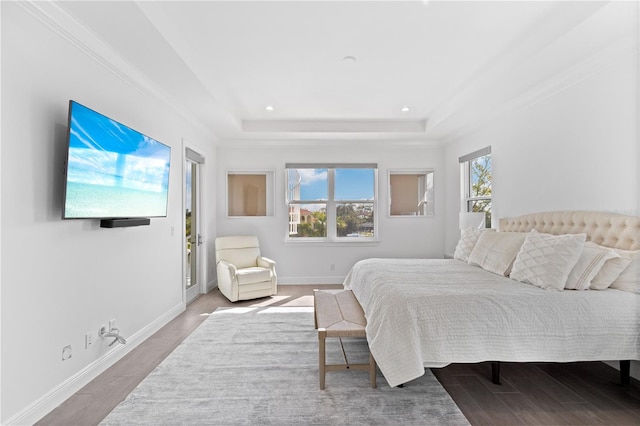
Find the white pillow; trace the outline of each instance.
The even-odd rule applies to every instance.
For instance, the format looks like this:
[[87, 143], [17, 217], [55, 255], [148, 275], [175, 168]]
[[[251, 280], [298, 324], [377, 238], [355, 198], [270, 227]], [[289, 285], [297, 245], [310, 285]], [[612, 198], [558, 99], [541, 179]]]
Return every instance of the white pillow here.
[[589, 242], [584, 245], [582, 253], [577, 263], [570, 273], [564, 288], [566, 289], [583, 290], [589, 289], [591, 282], [608, 260], [620, 257], [614, 250]]
[[612, 284], [630, 264], [633, 259], [637, 257], [637, 251], [632, 251], [617, 249], [613, 249], [614, 251], [619, 257], [607, 260], [599, 272], [591, 282], [590, 289], [595, 290], [604, 290], [610, 287]]
[[470, 254], [475, 246], [481, 234], [486, 231], [495, 231], [492, 229], [488, 229], [469, 228], [461, 230], [461, 237], [456, 247], [454, 254], [454, 258], [462, 261], [467, 262]]
[[610, 288], [629, 292], [640, 293], [640, 252], [636, 251], [632, 257], [629, 265], [624, 270], [619, 277], [615, 279]]
[[509, 273], [514, 260], [527, 234], [515, 232], [494, 232], [490, 233], [485, 233], [480, 236], [474, 248], [469, 257], [468, 263], [479, 266], [486, 270], [499, 275], [507, 276]]
[[563, 290], [571, 271], [577, 263], [583, 249], [587, 234], [571, 234], [557, 235], [543, 234], [533, 230], [528, 233], [522, 246], [516, 257], [511, 274], [511, 278], [546, 289]]

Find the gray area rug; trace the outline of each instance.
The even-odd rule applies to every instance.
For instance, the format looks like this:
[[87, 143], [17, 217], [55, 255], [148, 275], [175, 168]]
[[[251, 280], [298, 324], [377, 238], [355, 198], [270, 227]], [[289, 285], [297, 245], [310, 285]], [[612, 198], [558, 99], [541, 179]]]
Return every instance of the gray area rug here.
[[[468, 425], [467, 420], [430, 371], [401, 388], [391, 388], [378, 370], [378, 388], [370, 388], [368, 373], [363, 371], [327, 372], [325, 390], [319, 390], [318, 365], [318, 340], [314, 325], [312, 307], [264, 307], [259, 308], [220, 308], [213, 313], [118, 406], [103, 420], [102, 425], [254, 425], [378, 425], [391, 424], [414, 425]], [[368, 362], [368, 354], [365, 339], [342, 340], [350, 362]], [[327, 339], [327, 361], [341, 364], [343, 357], [338, 339]]]

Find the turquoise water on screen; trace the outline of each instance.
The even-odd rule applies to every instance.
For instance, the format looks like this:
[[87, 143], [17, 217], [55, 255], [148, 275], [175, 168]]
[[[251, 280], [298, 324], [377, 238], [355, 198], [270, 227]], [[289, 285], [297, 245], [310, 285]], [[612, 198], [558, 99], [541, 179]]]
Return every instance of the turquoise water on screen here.
[[68, 182], [66, 199], [65, 214], [66, 218], [78, 218], [95, 217], [112, 218], [151, 217], [166, 216], [167, 191], [149, 191], [138, 189], [72, 182]]

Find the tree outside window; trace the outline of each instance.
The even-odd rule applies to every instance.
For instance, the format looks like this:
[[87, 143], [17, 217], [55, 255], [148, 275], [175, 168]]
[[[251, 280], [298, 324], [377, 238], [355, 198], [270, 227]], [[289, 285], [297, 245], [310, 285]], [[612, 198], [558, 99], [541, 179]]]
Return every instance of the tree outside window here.
[[465, 182], [465, 192], [464, 196], [466, 205], [466, 212], [481, 212], [485, 213], [485, 227], [491, 227], [492, 211], [492, 161], [490, 147], [481, 150], [479, 155], [470, 154], [461, 158], [461, 163], [463, 167]]

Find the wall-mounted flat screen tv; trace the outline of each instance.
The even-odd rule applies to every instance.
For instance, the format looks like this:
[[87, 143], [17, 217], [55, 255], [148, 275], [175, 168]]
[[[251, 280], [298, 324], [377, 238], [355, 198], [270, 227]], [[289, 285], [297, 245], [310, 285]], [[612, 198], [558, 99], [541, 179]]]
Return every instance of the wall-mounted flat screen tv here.
[[63, 214], [63, 219], [117, 219], [166, 217], [167, 213], [168, 194], [171, 148], [147, 136], [72, 100], [69, 104], [68, 151], [66, 166], [66, 178]]

